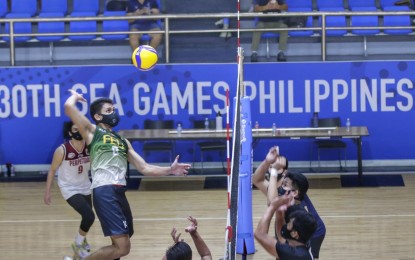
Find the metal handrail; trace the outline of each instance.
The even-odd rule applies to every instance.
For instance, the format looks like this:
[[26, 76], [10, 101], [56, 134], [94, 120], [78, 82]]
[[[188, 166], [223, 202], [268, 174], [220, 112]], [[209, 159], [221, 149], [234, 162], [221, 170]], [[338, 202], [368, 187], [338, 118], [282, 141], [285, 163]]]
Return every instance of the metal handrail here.
[[[11, 31], [7, 34], [0, 34], [0, 36], [10, 37], [10, 62], [11, 66], [15, 66], [15, 43], [14, 38], [21, 36], [59, 36], [82, 35], [106, 35], [129, 34], [140, 34], [144, 33], [148, 34], [163, 33], [166, 51], [166, 63], [170, 63], [170, 47], [169, 40], [171, 34], [207, 33], [228, 32], [237, 32], [237, 29], [211, 29], [189, 30], [170, 30], [170, 21], [176, 19], [195, 19], [218, 18], [237, 18], [237, 13], [207, 13], [203, 14], [167, 14], [140, 16], [109, 16], [71, 17], [49, 18], [24, 18], [2, 19], [2, 23], [9, 23]], [[45, 22], [61, 22], [84, 21], [99, 21], [122, 20], [147, 20], [145, 19], [164, 20], [164, 29], [155, 31], [138, 31], [100, 32], [96, 31], [92, 32], [76, 32], [54, 33], [14, 33], [14, 24], [26, 22], [34, 23]], [[262, 13], [243, 13], [239, 14], [240, 19], [249, 18], [280, 17], [306, 16], [321, 17], [321, 26], [313, 27], [289, 28], [260, 29], [252, 28], [238, 30], [241, 32], [266, 31], [305, 31], [309, 30], [314, 31], [321, 31], [321, 39], [322, 61], [326, 61], [326, 30], [332, 30], [367, 29], [414, 29], [415, 26], [387, 26], [353, 27], [326, 27], [326, 16], [380, 16], [413, 15], [413, 11], [393, 11], [389, 12], [381, 11], [365, 11], [353, 12], [349, 11], [327, 12], [314, 11], [312, 12], [290, 12], [266, 14]]]

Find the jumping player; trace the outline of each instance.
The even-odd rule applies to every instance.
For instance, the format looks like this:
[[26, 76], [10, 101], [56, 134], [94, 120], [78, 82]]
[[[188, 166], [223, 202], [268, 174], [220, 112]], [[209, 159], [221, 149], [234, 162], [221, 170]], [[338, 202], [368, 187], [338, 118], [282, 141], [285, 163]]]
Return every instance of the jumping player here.
[[101, 260], [106, 259], [113, 260], [128, 255], [131, 247], [130, 238], [134, 234], [132, 213], [126, 195], [126, 180], [127, 162], [132, 163], [139, 172], [145, 175], [158, 176], [163, 176], [171, 174], [176, 175], [186, 175], [191, 165], [187, 164], [178, 163], [178, 155], [170, 167], [162, 167], [148, 164], [133, 148], [128, 140], [118, 135], [113, 129], [119, 122], [119, 117], [114, 107], [112, 100], [107, 98], [100, 98], [92, 102], [90, 106], [90, 115], [96, 124], [92, 124], [80, 110], [76, 106], [76, 102], [85, 102], [86, 100], [82, 95], [71, 89], [71, 95], [64, 104], [65, 112], [77, 126], [88, 147], [91, 154], [91, 166], [93, 198], [93, 202], [96, 213], [101, 223], [102, 229], [105, 236], [110, 236], [111, 240], [111, 245], [103, 247], [86, 258], [87, 260], [96, 259]]

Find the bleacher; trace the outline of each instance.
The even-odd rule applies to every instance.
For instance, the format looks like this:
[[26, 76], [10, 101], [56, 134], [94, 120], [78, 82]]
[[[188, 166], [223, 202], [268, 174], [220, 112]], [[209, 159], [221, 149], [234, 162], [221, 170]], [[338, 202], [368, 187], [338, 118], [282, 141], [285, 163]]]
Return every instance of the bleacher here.
[[[128, 34], [105, 34], [105, 32], [123, 31], [128, 30], [125, 20], [109, 21], [98, 20], [103, 17], [123, 16], [124, 12], [107, 12], [105, 0], [0, 0], [0, 16], [3, 20], [0, 24], [0, 65], [6, 66], [10, 65], [10, 24], [6, 19], [32, 18], [33, 22], [14, 22], [14, 32], [26, 34], [47, 33], [56, 33], [56, 35], [34, 35], [14, 37], [16, 65], [79, 64], [129, 64], [131, 51], [128, 42]], [[407, 6], [394, 6], [395, 0], [287, 0], [290, 12], [311, 12], [317, 14], [324, 12], [379, 12], [379, 15], [327, 15], [325, 22], [325, 27], [342, 27], [336, 30], [330, 29], [325, 30], [326, 55], [328, 60], [406, 59], [415, 57], [414, 35], [412, 25], [411, 9]], [[158, 48], [161, 62], [166, 62], [166, 50], [168, 46], [169, 63], [208, 62], [234, 62], [236, 55], [236, 36], [228, 38], [219, 38], [220, 30], [215, 25], [221, 14], [235, 13], [236, 4], [231, 1], [211, 0], [207, 3], [199, 0], [189, 0], [173, 1], [161, 0], [161, 10], [163, 15], [189, 16], [189, 14], [215, 14], [219, 17], [187, 18], [169, 18], [169, 45], [163, 44]], [[294, 29], [289, 34], [287, 57], [289, 61], [318, 61], [322, 59], [322, 30], [304, 30]], [[252, 32], [246, 31], [241, 33], [241, 43], [245, 50], [245, 55], [249, 57]], [[323, 26], [322, 15], [308, 16], [306, 27], [315, 28]], [[250, 30], [254, 29], [254, 17], [242, 17], [241, 29]], [[273, 61], [276, 59], [266, 59], [265, 40], [261, 45], [259, 53], [263, 60]], [[242, 0], [242, 13], [249, 13], [250, 0]], [[75, 17], [97, 17], [97, 20], [74, 21], [68, 20]], [[271, 39], [270, 57], [276, 55], [275, 39]], [[404, 15], [382, 15], [381, 12], [401, 12], [408, 12]], [[232, 16], [230, 29], [235, 31], [236, 21]], [[54, 22], [36, 21], [43, 18], [53, 18]], [[381, 28], [385, 26], [399, 27], [401, 29]], [[369, 26], [374, 28], [358, 29], [355, 28]]]

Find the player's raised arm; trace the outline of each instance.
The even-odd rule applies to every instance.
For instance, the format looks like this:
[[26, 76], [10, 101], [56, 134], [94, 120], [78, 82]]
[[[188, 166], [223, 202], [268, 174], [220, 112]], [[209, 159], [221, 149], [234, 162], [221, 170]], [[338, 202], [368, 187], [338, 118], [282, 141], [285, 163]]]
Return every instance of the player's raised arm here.
[[77, 102], [86, 102], [86, 99], [82, 95], [71, 89], [70, 90], [71, 96], [67, 99], [64, 105], [65, 113], [71, 120], [71, 121], [79, 127], [79, 131], [83, 138], [89, 145], [92, 140], [93, 136], [96, 126], [91, 123], [85, 115], [83, 115], [76, 105]]

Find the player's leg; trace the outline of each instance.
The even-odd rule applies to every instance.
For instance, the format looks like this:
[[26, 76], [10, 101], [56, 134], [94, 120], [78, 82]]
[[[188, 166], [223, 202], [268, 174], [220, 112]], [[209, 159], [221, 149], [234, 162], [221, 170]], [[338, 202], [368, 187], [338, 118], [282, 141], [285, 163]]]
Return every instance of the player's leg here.
[[95, 215], [92, 209], [91, 195], [76, 194], [67, 199], [68, 204], [72, 206], [82, 217], [79, 229], [72, 247], [76, 255], [83, 257], [87, 256], [90, 250], [90, 246], [86, 241], [86, 236], [95, 219]]
[[115, 259], [127, 255], [130, 250], [130, 241], [129, 236], [130, 232], [129, 221], [130, 223], [129, 217], [125, 216], [122, 206], [125, 195], [125, 186], [108, 185], [98, 187], [93, 190], [93, 195], [94, 207], [101, 224], [104, 235], [111, 237], [112, 244], [101, 248], [86, 258], [86, 260], [95, 259]]
[[123, 235], [119, 235], [111, 236], [112, 245], [106, 246], [99, 249], [92, 254], [86, 258], [83, 259], [85, 260], [104, 260], [106, 259], [111, 260], [120, 258], [129, 254], [131, 246], [129, 236], [128, 234], [121, 234]]

